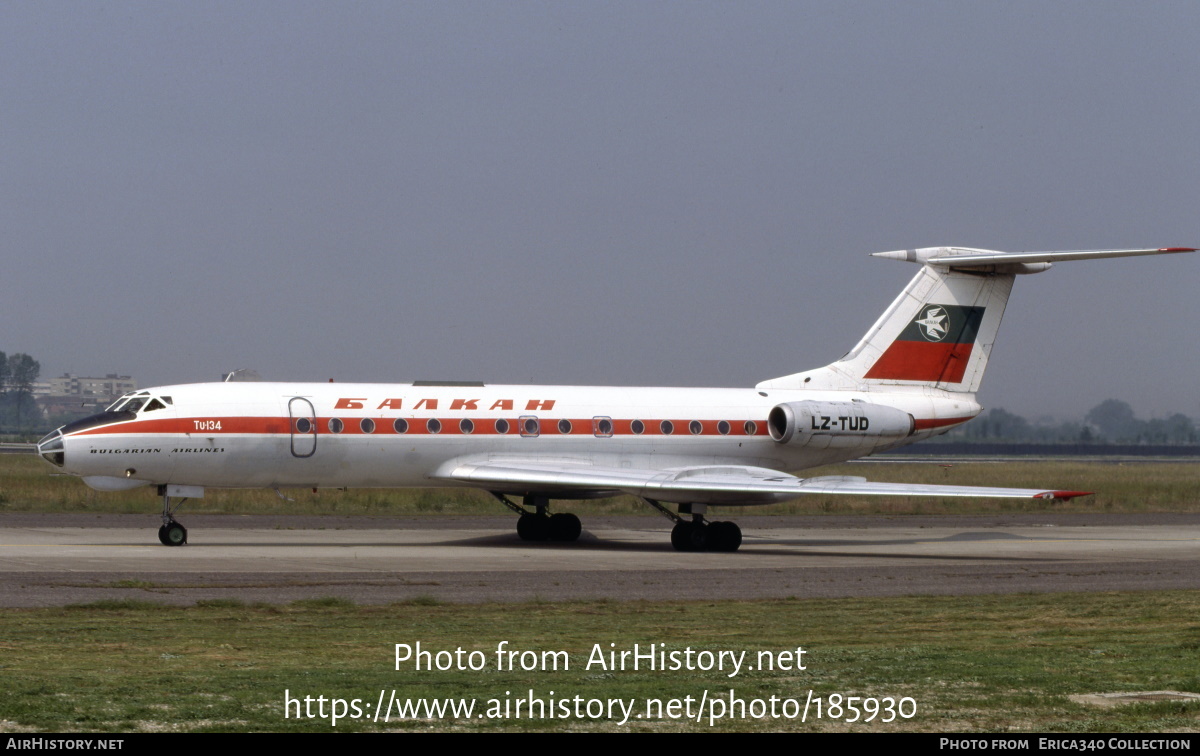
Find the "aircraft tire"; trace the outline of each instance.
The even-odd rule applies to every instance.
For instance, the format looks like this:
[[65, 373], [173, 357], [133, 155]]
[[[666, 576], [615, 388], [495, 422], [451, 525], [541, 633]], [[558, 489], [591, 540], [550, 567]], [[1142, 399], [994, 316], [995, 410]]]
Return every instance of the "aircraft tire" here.
[[742, 534], [739, 526], [735, 522], [724, 521], [711, 523], [709, 534], [709, 548], [714, 551], [731, 552], [737, 551], [742, 542]]
[[682, 521], [675, 524], [671, 533], [671, 542], [673, 547], [678, 551], [692, 551], [691, 544], [691, 531], [693, 527], [692, 523]]
[[704, 551], [710, 549], [711, 539], [709, 531], [709, 526], [705, 523], [701, 522], [699, 523], [693, 523], [690, 532], [688, 536], [690, 551]]
[[574, 513], [558, 513], [551, 516], [549, 520], [549, 527], [550, 539], [555, 541], [570, 542], [576, 541], [580, 535], [582, 528], [580, 519]]
[[550, 518], [541, 515], [528, 513], [520, 516], [518, 520], [517, 531], [520, 538], [527, 541], [546, 541], [550, 536], [551, 527]]
[[167, 535], [167, 527], [164, 525], [159, 527], [158, 534], [158, 539], [162, 545], [170, 545]]
[[[172, 546], [181, 546], [187, 543], [187, 529], [179, 523], [172, 521], [161, 529], [160, 539], [165, 545]], [[162, 537], [165, 536], [165, 541]]]

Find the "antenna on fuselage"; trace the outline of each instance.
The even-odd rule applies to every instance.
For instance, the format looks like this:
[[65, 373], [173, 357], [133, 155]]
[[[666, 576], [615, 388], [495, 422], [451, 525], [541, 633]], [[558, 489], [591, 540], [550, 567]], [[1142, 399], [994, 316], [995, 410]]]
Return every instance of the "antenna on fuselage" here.
[[242, 368], [244, 369], [236, 369], [223, 375], [222, 382], [257, 382], [262, 380], [260, 375], [255, 370]]

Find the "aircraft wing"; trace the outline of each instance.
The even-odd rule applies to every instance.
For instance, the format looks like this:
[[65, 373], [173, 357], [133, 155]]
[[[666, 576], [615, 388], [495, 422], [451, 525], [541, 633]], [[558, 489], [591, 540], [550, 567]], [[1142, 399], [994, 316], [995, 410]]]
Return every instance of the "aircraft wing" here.
[[435, 479], [480, 487], [492, 491], [520, 494], [538, 493], [563, 496], [601, 496], [622, 493], [658, 501], [723, 505], [758, 505], [789, 500], [808, 494], [1065, 499], [1086, 495], [1090, 492], [1054, 490], [910, 484], [870, 482], [864, 478], [847, 476], [800, 478], [765, 468], [729, 465], [693, 466], [655, 470], [603, 467], [576, 460], [520, 459], [460, 460], [446, 464], [434, 475]]

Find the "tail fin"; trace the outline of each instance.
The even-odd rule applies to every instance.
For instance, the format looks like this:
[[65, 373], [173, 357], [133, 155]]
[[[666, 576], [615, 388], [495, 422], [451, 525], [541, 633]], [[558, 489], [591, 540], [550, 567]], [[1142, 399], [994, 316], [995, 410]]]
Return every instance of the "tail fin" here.
[[879, 253], [875, 256], [920, 263], [924, 266], [854, 348], [839, 361], [819, 369], [762, 382], [757, 388], [789, 388], [870, 390], [872, 386], [931, 386], [947, 391], [973, 394], [978, 391], [1016, 275], [1042, 272], [1058, 261], [1196, 251], [1190, 248], [1019, 253], [1015, 254], [964, 248], [929, 248]]

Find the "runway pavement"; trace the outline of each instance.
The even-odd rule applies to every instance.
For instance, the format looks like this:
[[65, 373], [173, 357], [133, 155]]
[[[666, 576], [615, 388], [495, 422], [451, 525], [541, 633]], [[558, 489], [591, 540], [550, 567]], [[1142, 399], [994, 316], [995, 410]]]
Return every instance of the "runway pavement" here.
[[155, 516], [0, 514], [0, 607], [52, 606], [125, 597], [183, 605], [217, 597], [274, 603], [333, 595], [364, 603], [384, 603], [426, 596], [449, 602], [548, 600], [728, 599], [1176, 589], [1200, 587], [1200, 515], [1020, 515], [965, 517], [737, 517], [745, 535], [742, 549], [735, 554], [675, 552], [669, 545], [669, 523], [658, 517], [585, 517], [583, 537], [575, 544], [531, 544], [518, 539], [512, 517], [357, 518], [196, 516], [182, 519], [189, 529], [189, 544], [175, 548], [159, 545]]

